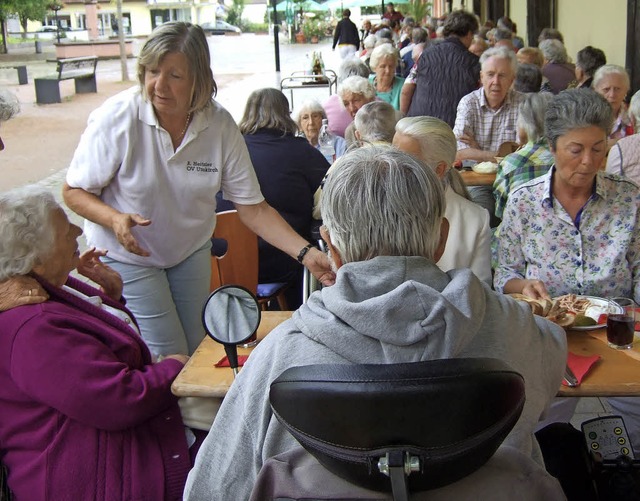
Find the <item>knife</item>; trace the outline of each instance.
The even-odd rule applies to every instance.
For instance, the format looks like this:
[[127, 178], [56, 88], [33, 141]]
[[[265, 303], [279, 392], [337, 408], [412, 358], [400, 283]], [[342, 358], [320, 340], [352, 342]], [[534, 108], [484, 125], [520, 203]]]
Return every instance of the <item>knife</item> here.
[[578, 379], [576, 377], [568, 365], [566, 365], [565, 370], [564, 376], [564, 380], [569, 387], [575, 387], [579, 385]]

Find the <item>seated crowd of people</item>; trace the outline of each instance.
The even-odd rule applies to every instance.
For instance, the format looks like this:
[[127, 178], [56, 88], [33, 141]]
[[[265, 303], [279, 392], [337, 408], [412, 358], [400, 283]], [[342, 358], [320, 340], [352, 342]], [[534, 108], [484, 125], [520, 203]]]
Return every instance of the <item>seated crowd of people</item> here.
[[[338, 77], [338, 92], [325, 101], [306, 101], [291, 112], [285, 94], [274, 88], [257, 89], [249, 96], [240, 125], [214, 99], [217, 90], [204, 31], [191, 23], [171, 22], [155, 28], [138, 57], [139, 85], [110, 98], [91, 114], [66, 176], [62, 197], [68, 208], [84, 218], [88, 251], [78, 253], [80, 230], [48, 191], [31, 185], [0, 194], [0, 315], [5, 330], [0, 338], [0, 457], [16, 500], [100, 499], [111, 500], [259, 500], [251, 491], [264, 463], [297, 444], [269, 407], [269, 384], [288, 367], [323, 363], [354, 364], [408, 363], [441, 358], [492, 357], [505, 361], [525, 379], [526, 401], [522, 414], [503, 443], [548, 472], [550, 499], [597, 499], [580, 460], [559, 466], [542, 440], [547, 422], [563, 422], [567, 435], [576, 431], [568, 424], [576, 407], [555, 400], [567, 362], [567, 340], [563, 329], [508, 296], [513, 292], [541, 300], [565, 294], [628, 297], [640, 301], [640, 92], [627, 103], [631, 83], [625, 68], [608, 63], [602, 50], [589, 46], [579, 51], [573, 64], [558, 30], [544, 29], [537, 48], [525, 46], [510, 18], [481, 27], [476, 16], [464, 11], [452, 11], [438, 28], [421, 26], [389, 5], [382, 25], [354, 34], [347, 8], [333, 38], [343, 58]], [[289, 282], [287, 305], [297, 312], [257, 345], [230, 390], [202, 429], [185, 426], [186, 404], [172, 395], [170, 385], [204, 337], [200, 311], [210, 291], [211, 237], [219, 210], [236, 210], [243, 223], [259, 236], [259, 282]], [[624, 417], [633, 446], [640, 451], [640, 405], [635, 398], [609, 398], [609, 405]], [[466, 187], [457, 166], [486, 161], [498, 164], [494, 185], [487, 187]], [[302, 303], [303, 266], [323, 285]], [[0, 122], [18, 111], [12, 97], [0, 93]], [[329, 253], [317, 249], [310, 230], [316, 225]], [[535, 490], [524, 478], [521, 499], [534, 499]]]

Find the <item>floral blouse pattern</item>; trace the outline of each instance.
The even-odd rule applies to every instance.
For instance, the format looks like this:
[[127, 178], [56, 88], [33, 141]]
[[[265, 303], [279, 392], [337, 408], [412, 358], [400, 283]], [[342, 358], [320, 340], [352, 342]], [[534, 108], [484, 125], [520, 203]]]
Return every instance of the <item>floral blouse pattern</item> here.
[[520, 186], [510, 196], [505, 209], [498, 239], [498, 264], [494, 278], [495, 290], [502, 291], [506, 282], [516, 278], [538, 279], [543, 281], [552, 297], [569, 293], [599, 296], [633, 296], [637, 303], [640, 299], [640, 237], [637, 231], [640, 227], [640, 188], [633, 181], [600, 171], [596, 177], [596, 189], [574, 221], [551, 193], [551, 183], [555, 167], [546, 174]]

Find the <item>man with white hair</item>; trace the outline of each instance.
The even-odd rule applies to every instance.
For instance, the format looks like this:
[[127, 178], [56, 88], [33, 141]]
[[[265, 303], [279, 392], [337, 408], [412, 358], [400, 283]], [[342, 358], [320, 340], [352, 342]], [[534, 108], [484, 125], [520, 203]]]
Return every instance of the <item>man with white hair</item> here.
[[463, 97], [458, 106], [455, 124], [453, 131], [458, 141], [457, 160], [495, 161], [500, 144], [509, 141], [517, 141], [517, 127], [518, 107], [524, 95], [511, 89], [516, 73], [517, 62], [515, 54], [505, 48], [497, 48], [486, 50], [480, 58], [482, 87]]
[[[518, 142], [517, 127], [518, 107], [524, 95], [512, 89], [516, 74], [517, 60], [514, 52], [504, 47], [494, 47], [484, 52], [480, 58], [482, 87], [463, 97], [458, 106], [455, 124], [453, 131], [458, 141], [457, 160], [468, 160], [496, 162], [499, 148], [504, 142]], [[495, 203], [490, 186], [476, 186], [469, 189], [473, 201], [489, 210], [491, 227], [496, 227], [500, 221], [495, 215]]]
[[[540, 470], [543, 477], [555, 484], [542, 469], [542, 458], [532, 429], [559, 388], [566, 362], [566, 336], [561, 328], [540, 317], [534, 317], [528, 307], [492, 290], [467, 269], [444, 272], [435, 265], [445, 248], [448, 230], [442, 186], [433, 170], [413, 157], [391, 147], [375, 146], [353, 150], [338, 160], [334, 171], [328, 178], [322, 201], [323, 227], [321, 231], [337, 273], [335, 285], [314, 293], [291, 318], [272, 331], [255, 349], [226, 396], [210, 432], [199, 451], [185, 490], [185, 501], [222, 499], [247, 500], [264, 461], [300, 446], [273, 415], [268, 398], [270, 383], [288, 367], [316, 364], [377, 364], [406, 363], [445, 358], [490, 357], [502, 359], [524, 377], [527, 399], [521, 416], [501, 447], [511, 448]], [[478, 499], [476, 490], [456, 499]], [[496, 485], [496, 500], [502, 485]], [[528, 499], [535, 499], [527, 489]]]

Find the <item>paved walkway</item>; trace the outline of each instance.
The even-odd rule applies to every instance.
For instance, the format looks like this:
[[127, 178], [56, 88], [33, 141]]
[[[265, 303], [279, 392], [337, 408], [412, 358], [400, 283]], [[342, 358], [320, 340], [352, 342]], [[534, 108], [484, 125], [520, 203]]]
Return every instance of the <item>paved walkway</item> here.
[[[44, 45], [42, 54], [35, 54], [35, 47], [15, 50], [9, 55], [0, 55], [0, 86], [16, 93], [21, 103], [22, 111], [18, 116], [2, 125], [1, 133], [7, 149], [0, 155], [3, 173], [0, 179], [0, 191], [52, 177], [48, 183], [55, 189], [55, 181], [60, 171], [68, 166], [90, 113], [109, 97], [136, 84], [136, 58], [129, 59], [127, 65], [130, 82], [122, 82], [121, 64], [119, 60], [100, 60], [97, 67], [98, 93], [75, 95], [73, 80], [60, 82], [63, 103], [37, 106], [33, 79], [53, 72], [54, 68], [46, 59], [55, 59], [54, 45]], [[271, 37], [245, 34], [238, 37], [217, 36], [208, 38], [212, 55], [212, 67], [218, 86], [217, 99], [239, 122], [249, 93], [256, 89], [268, 86], [279, 87], [280, 75], [288, 75], [293, 71], [304, 70], [308, 64], [308, 54], [313, 50], [321, 50], [329, 68], [337, 68], [339, 62], [327, 42], [319, 45], [281, 45], [281, 74], [275, 72], [273, 41]], [[17, 71], [11, 67], [19, 64], [27, 65], [29, 85], [18, 85]], [[322, 98], [329, 95], [326, 89], [314, 89], [300, 94], [300, 98], [315, 96]], [[142, 42], [136, 40], [134, 54], [138, 53]], [[296, 104], [301, 102], [296, 94]]]

